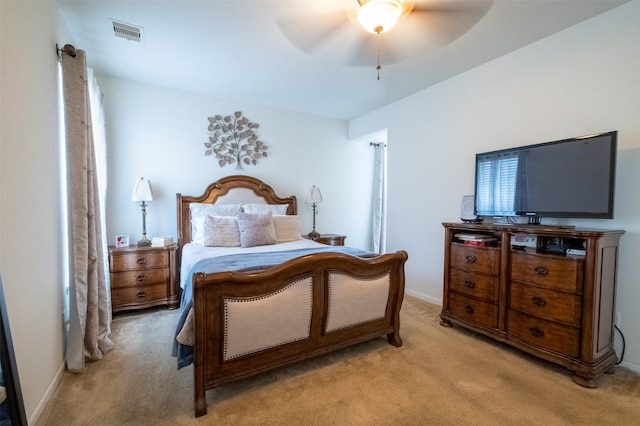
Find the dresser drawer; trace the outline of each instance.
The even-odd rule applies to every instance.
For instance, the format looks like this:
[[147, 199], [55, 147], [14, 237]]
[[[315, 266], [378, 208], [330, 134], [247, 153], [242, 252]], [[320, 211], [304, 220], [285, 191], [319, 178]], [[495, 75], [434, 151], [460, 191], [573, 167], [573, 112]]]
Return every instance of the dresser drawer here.
[[478, 274], [462, 271], [452, 268], [450, 270], [449, 284], [451, 290], [484, 299], [493, 302], [497, 301], [499, 288], [499, 280], [496, 276]]
[[118, 288], [112, 289], [111, 296], [113, 306], [116, 307], [122, 305], [134, 304], [137, 305], [156, 300], [164, 300], [167, 296], [167, 286], [164, 284], [160, 284], [156, 285], [152, 285], [135, 287]]
[[131, 286], [135, 286], [155, 284], [165, 284], [169, 279], [169, 268], [155, 268], [153, 269], [145, 269], [111, 273], [111, 287], [113, 288]]
[[579, 346], [580, 330], [569, 326], [565, 326], [521, 313], [514, 310], [508, 310], [507, 317], [507, 332], [511, 335], [530, 344], [571, 357], [578, 357], [579, 353]]
[[451, 266], [462, 271], [481, 273], [493, 275], [498, 275], [499, 271], [500, 259], [499, 252], [496, 248], [480, 247], [470, 247], [462, 245], [451, 244]]
[[514, 280], [532, 283], [573, 292], [578, 292], [582, 290], [583, 272], [583, 263], [582, 259], [553, 257], [519, 253], [513, 253], [511, 264], [511, 279]]
[[581, 326], [581, 313], [582, 297], [573, 294], [560, 292], [549, 289], [539, 287], [531, 286], [516, 282], [510, 282], [509, 301], [509, 307], [538, 317], [564, 323], [570, 325]]
[[169, 252], [161, 249], [156, 251], [150, 251], [146, 252], [142, 251], [134, 252], [114, 252], [110, 258], [111, 263], [110, 270], [113, 271], [139, 270], [145, 268], [152, 268], [165, 267], [169, 265]]
[[498, 309], [497, 305], [467, 297], [453, 293], [449, 293], [449, 307], [451, 314], [465, 319], [472, 322], [483, 325], [492, 328], [497, 328], [498, 313]]

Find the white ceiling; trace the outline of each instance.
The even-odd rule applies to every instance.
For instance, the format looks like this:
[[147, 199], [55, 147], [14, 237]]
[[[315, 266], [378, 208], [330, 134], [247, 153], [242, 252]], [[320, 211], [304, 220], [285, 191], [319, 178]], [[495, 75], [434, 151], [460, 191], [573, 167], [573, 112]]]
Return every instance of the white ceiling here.
[[[607, 0], [428, 0], [413, 2], [433, 9], [432, 15], [414, 13], [401, 19], [395, 28], [380, 37], [380, 80], [376, 71], [378, 39], [348, 19], [346, 11], [358, 8], [357, 0], [215, 0], [111, 1], [59, 1], [62, 16], [71, 31], [76, 47], [87, 52], [88, 64], [97, 72], [121, 78], [213, 95], [218, 97], [344, 120], [355, 118], [618, 6], [627, 1]], [[143, 42], [139, 43], [115, 37], [112, 26], [112, 20], [143, 27]], [[465, 20], [453, 8], [479, 7], [477, 19]], [[322, 39], [324, 43], [311, 46], [311, 41], [318, 40], [327, 23], [342, 23]], [[445, 30], [455, 30], [454, 36]], [[61, 45], [70, 41], [60, 40]]]

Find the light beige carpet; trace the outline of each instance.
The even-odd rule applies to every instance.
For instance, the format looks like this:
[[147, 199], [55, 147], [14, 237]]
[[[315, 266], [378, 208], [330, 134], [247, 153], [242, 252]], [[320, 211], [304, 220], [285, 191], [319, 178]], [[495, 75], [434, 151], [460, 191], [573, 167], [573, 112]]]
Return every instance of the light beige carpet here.
[[100, 361], [89, 364], [85, 375], [66, 373], [60, 385], [40, 416], [37, 426], [108, 425], [460, 425], [640, 425], [640, 375], [619, 367], [599, 380], [597, 389], [587, 389], [574, 384], [568, 371], [458, 327], [446, 328], [439, 325], [439, 307], [410, 297], [405, 297], [401, 318], [401, 335], [405, 344], [400, 348], [392, 347], [382, 338], [331, 354], [218, 388], [207, 393], [208, 415], [195, 419], [193, 409], [192, 367], [177, 371], [175, 359], [170, 356], [173, 331], [178, 311], [155, 310], [115, 316], [112, 337], [117, 346]]

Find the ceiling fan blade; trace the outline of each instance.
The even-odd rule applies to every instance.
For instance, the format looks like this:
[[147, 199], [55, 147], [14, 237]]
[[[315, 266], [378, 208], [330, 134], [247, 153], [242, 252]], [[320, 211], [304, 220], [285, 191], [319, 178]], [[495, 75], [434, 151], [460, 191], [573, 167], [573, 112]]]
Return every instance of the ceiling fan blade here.
[[277, 25], [284, 36], [298, 49], [304, 53], [313, 54], [325, 48], [336, 40], [339, 35], [344, 32], [345, 28], [352, 25], [345, 10], [320, 10], [316, 12], [307, 10], [306, 11], [297, 13], [291, 13], [277, 20]]
[[432, 47], [443, 47], [453, 42], [462, 36], [477, 24], [493, 6], [496, 0], [460, 0], [454, 1], [430, 0], [414, 1], [411, 11], [394, 27], [393, 31], [397, 30], [405, 36], [414, 39], [419, 44], [426, 44]]

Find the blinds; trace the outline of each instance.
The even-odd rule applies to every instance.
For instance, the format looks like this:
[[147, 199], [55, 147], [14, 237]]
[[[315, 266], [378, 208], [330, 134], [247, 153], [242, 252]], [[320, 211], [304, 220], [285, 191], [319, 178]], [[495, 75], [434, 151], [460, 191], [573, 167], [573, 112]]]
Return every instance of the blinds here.
[[477, 166], [476, 203], [476, 209], [479, 214], [487, 214], [501, 216], [514, 215], [515, 211], [515, 196], [516, 182], [518, 167], [518, 155], [513, 153], [497, 156], [492, 156], [485, 159], [480, 159]]

